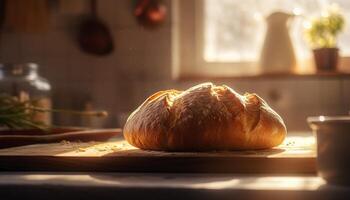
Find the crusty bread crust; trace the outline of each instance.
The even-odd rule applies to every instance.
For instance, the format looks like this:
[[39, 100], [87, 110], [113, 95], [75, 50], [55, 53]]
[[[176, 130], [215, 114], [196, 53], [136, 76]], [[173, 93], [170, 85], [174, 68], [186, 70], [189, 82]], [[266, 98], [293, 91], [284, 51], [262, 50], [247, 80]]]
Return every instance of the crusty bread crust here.
[[220, 86], [216, 86], [211, 83], [204, 83], [193, 87], [185, 91], [169, 90], [157, 92], [151, 96], [138, 108], [130, 115], [123, 130], [125, 139], [132, 145], [139, 148], [147, 150], [176, 151], [201, 151], [224, 150], [253, 150], [271, 148], [280, 144], [284, 139], [286, 135], [286, 128], [282, 119], [277, 113], [270, 108], [264, 100], [255, 94], [250, 94], [240, 95], [232, 89], [224, 85]]

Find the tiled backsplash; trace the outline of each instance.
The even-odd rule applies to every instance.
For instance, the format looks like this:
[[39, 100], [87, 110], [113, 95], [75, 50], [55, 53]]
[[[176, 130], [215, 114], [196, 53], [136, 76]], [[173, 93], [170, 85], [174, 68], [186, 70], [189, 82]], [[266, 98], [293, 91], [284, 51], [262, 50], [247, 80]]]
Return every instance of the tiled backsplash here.
[[[132, 0], [104, 0], [99, 2], [100, 15], [107, 23], [111, 29], [115, 44], [115, 50], [111, 55], [104, 57], [91, 56], [79, 50], [74, 34], [77, 30], [77, 26], [81, 13], [66, 15], [56, 13], [52, 14], [52, 24], [47, 32], [34, 34], [14, 33], [6, 30], [1, 33], [0, 44], [0, 62], [36, 62], [40, 64], [40, 70], [42, 75], [50, 80], [53, 87], [53, 99], [55, 107], [84, 109], [84, 105], [88, 103], [95, 109], [106, 109], [112, 114], [107, 121], [96, 122], [96, 126], [105, 126], [110, 127], [121, 126], [126, 115], [135, 108], [149, 95], [158, 90], [172, 88], [185, 89], [199, 82], [183, 81], [175, 81], [171, 79], [171, 21], [169, 17], [163, 26], [154, 30], [148, 30], [139, 26], [132, 14]], [[234, 81], [223, 82], [240, 92], [255, 92], [262, 96], [274, 108], [284, 117], [289, 130], [308, 130], [305, 118], [310, 115], [331, 114], [346, 114], [350, 107], [350, 80], [333, 78], [321, 79], [316, 78], [304, 79], [289, 79], [265, 80], [232, 80]], [[75, 118], [57, 117], [56, 122], [68, 125], [78, 125], [82, 121]], [[166, 1], [170, 12], [170, 0]]]

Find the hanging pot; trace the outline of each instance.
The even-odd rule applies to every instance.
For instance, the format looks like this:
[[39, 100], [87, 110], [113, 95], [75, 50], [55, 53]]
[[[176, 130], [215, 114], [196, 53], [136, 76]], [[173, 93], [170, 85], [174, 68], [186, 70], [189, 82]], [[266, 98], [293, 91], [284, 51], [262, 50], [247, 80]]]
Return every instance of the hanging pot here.
[[155, 28], [162, 24], [165, 20], [166, 19], [167, 11], [166, 7], [163, 1], [161, 0], [138, 0], [134, 11], [134, 14], [141, 25], [148, 28]]
[[114, 49], [113, 37], [109, 29], [105, 23], [97, 16], [97, 0], [90, 0], [90, 5], [91, 13], [89, 17], [83, 21], [79, 29], [78, 41], [82, 50], [87, 53], [95, 55], [107, 55], [111, 53]]

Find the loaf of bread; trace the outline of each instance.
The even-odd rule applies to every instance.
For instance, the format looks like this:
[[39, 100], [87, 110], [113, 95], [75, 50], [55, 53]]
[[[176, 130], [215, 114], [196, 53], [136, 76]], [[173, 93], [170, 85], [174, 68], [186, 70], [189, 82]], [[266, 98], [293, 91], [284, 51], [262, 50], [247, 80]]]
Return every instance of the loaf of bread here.
[[257, 95], [247, 93], [242, 96], [226, 85], [216, 86], [211, 83], [204, 83], [193, 87], [185, 91], [169, 90], [157, 92], [151, 96], [130, 115], [123, 130], [125, 139], [132, 145], [141, 149], [149, 150], [172, 151], [204, 151], [227, 150], [254, 150], [271, 148], [280, 144], [284, 139], [286, 135], [286, 128], [282, 119], [275, 111], [271, 109], [265, 101]]

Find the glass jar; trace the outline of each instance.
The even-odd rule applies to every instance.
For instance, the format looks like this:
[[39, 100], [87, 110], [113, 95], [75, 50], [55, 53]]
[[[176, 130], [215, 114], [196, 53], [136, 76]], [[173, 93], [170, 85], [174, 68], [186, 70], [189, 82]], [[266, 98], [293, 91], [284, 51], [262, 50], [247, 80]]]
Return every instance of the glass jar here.
[[[23, 64], [0, 64], [0, 94], [7, 94], [16, 97], [22, 101], [29, 100], [34, 101], [36, 106], [47, 109], [51, 109], [51, 86], [49, 82], [44, 78], [40, 77], [38, 73], [38, 65], [34, 63], [27, 63]], [[43, 113], [38, 113], [34, 116], [35, 120], [40, 121], [46, 124], [51, 125], [51, 114], [47, 112]]]

